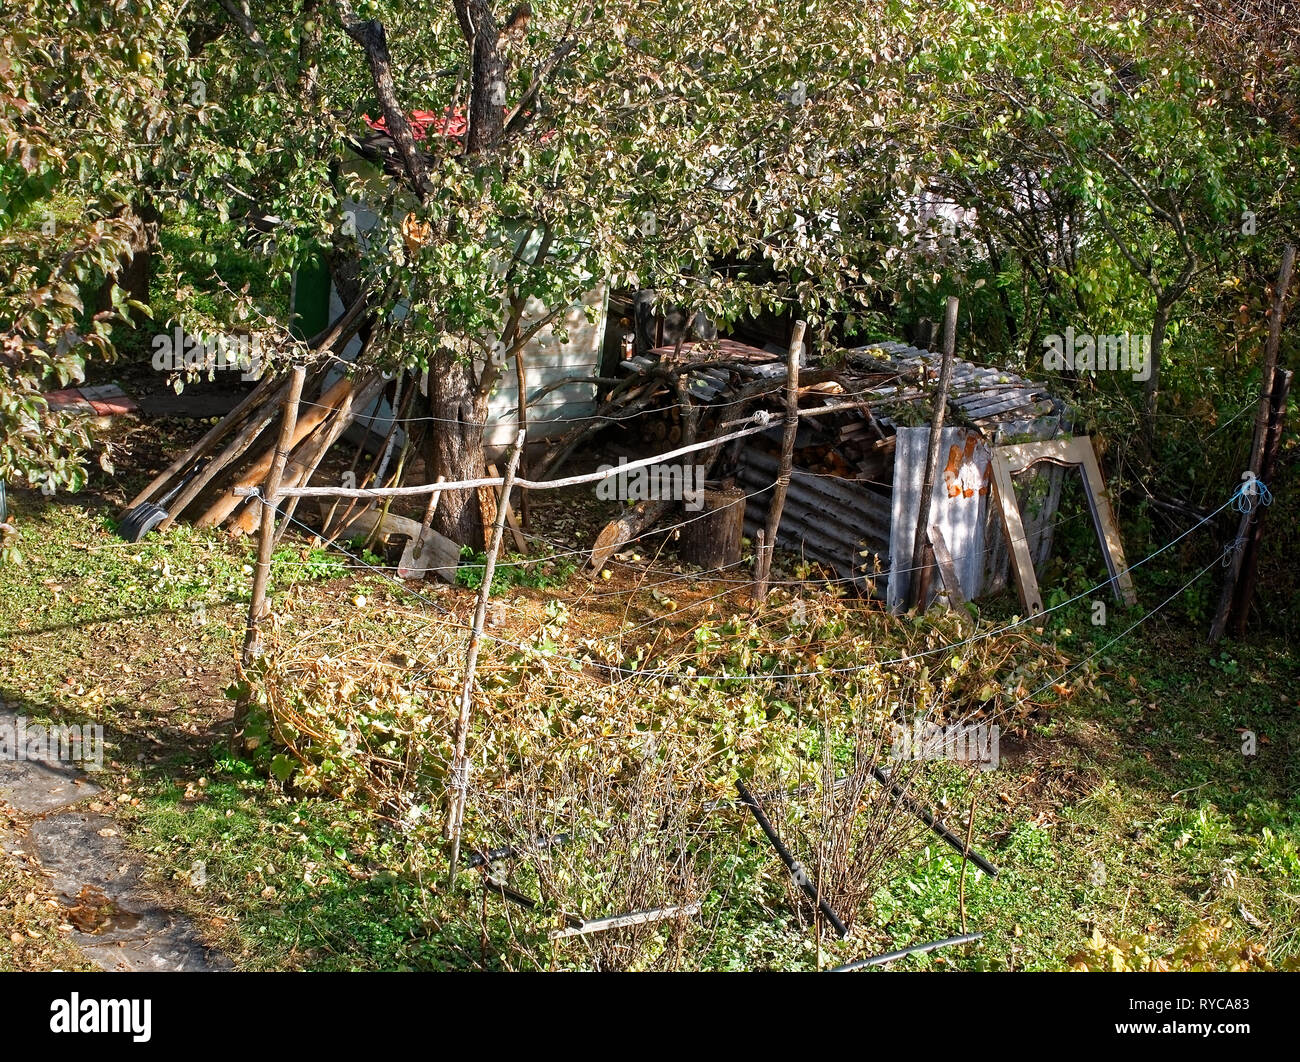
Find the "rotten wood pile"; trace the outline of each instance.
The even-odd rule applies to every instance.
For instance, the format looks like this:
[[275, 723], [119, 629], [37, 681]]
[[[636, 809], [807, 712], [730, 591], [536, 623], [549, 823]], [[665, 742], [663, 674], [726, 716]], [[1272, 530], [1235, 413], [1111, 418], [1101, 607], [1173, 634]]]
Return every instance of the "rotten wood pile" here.
[[[859, 536], [869, 524], [876, 550], [889, 552], [888, 516], [895, 475], [896, 432], [900, 426], [926, 424], [930, 419], [939, 367], [938, 355], [899, 343], [882, 343], [841, 353], [839, 364], [797, 370], [798, 426], [792, 449], [799, 512], [814, 512], [822, 502], [853, 510], [849, 521]], [[622, 362], [623, 377], [610, 392], [595, 424], [576, 429], [553, 456], [552, 468], [586, 438], [612, 421], [614, 432], [632, 432], [645, 449], [668, 448], [662, 444], [714, 437], [737, 426], [760, 409], [771, 413], [772, 428], [707, 456], [709, 488], [739, 485], [751, 494], [749, 523], [772, 495], [755, 496], [779, 477], [788, 366], [780, 357], [736, 341], [723, 340], [662, 347]], [[949, 423], [973, 429], [991, 442], [1051, 414], [1056, 405], [1032, 382], [1002, 370], [957, 361], [948, 412]], [[642, 502], [609, 524], [596, 541], [591, 564], [597, 571], [623, 543], [655, 526], [679, 507], [665, 501]], [[876, 499], [861, 512], [868, 496]], [[844, 549], [855, 554], [862, 544]]]

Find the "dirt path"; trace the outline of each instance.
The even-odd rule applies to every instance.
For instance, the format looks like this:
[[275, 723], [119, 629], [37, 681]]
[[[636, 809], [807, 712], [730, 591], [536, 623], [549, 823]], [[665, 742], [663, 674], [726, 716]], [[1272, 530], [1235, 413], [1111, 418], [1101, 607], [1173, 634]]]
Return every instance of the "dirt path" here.
[[[66, 936], [89, 963], [108, 971], [195, 971], [232, 969], [228, 960], [205, 945], [189, 919], [159, 903], [144, 885], [142, 861], [122, 842], [113, 818], [82, 806], [102, 791], [88, 777], [42, 752], [33, 758], [0, 758], [0, 803], [11, 811], [0, 823], [0, 858], [36, 864], [62, 908], [61, 922], [74, 928]], [[11, 733], [18, 717], [9, 709], [0, 709], [0, 727]]]

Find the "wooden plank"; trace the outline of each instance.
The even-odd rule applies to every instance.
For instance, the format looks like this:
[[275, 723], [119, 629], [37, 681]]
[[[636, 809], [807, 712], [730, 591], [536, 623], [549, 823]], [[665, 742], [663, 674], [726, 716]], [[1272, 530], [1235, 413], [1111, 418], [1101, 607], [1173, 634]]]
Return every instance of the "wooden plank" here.
[[1031, 557], [1010, 477], [1041, 461], [1082, 469], [1086, 495], [1116, 597], [1129, 607], [1136, 603], [1136, 594], [1127, 565], [1118, 528], [1109, 499], [1109, 495], [1090, 438], [1078, 437], [1020, 444], [995, 448], [993, 452], [993, 477], [1023, 604], [1027, 609], [1036, 602], [1040, 612], [1042, 607]]
[[[427, 577], [430, 573], [445, 582], [453, 583], [459, 560], [459, 547], [454, 541], [412, 519], [390, 513], [382, 517], [381, 535], [408, 535], [409, 541], [398, 564], [398, 577], [415, 579]], [[334, 536], [340, 540], [357, 535], [370, 535], [381, 522], [381, 514], [373, 508], [354, 514]], [[321, 502], [322, 514], [328, 507], [328, 503]]]
[[1044, 608], [1035, 573], [1011, 476], [1010, 466], [1001, 454], [1003, 447], [993, 449], [991, 460], [994, 495], [999, 507], [1005, 537], [1008, 545], [1022, 608], [1027, 615], [1038, 615]]
[[931, 524], [928, 530], [929, 539], [948, 599], [950, 607], [955, 609], [965, 607], [966, 601], [960, 586], [952, 556], [939, 525]]
[[1101, 539], [1108, 569], [1115, 586], [1117, 594], [1126, 606], [1136, 605], [1136, 594], [1124, 555], [1119, 529], [1110, 504], [1108, 492], [1090, 440], [1082, 438], [1074, 440], [1078, 445], [1076, 449], [1084, 469], [1086, 486], [1095, 526]]

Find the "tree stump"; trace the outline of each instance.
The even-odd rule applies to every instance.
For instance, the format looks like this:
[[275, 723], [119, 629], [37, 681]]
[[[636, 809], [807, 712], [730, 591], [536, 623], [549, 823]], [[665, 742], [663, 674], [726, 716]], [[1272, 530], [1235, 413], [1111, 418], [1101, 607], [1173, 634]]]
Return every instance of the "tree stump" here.
[[702, 491], [703, 509], [696, 511], [687, 510], [684, 517], [688, 522], [681, 527], [678, 548], [679, 557], [685, 562], [709, 569], [722, 568], [740, 561], [745, 509], [745, 492], [736, 486], [722, 489]]

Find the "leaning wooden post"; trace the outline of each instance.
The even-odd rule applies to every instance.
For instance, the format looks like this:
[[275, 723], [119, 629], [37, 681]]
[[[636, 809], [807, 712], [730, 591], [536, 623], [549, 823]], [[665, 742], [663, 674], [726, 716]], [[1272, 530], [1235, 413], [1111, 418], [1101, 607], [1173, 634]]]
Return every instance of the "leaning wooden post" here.
[[[1286, 244], [1270, 310], [1269, 331], [1266, 344], [1260, 395], [1248, 470], [1252, 478], [1258, 479], [1268, 430], [1274, 373], [1277, 361], [1284, 304], [1295, 262], [1295, 246]], [[1231, 560], [1209, 637], [1211, 645], [1220, 641], [1225, 632], [1241, 568], [1244, 544], [1259, 507], [1257, 491], [1248, 498], [1248, 506], [1242, 514], [1233, 544]]]
[[779, 472], [769, 509], [764, 533], [756, 559], [755, 600], [761, 602], [766, 596], [778, 529], [792, 472], [793, 454], [799, 419], [798, 400], [799, 362], [806, 322], [798, 319], [794, 325], [787, 357], [786, 399], [782, 448]]
[[[448, 888], [453, 889], [458, 867], [461, 830], [467, 793], [469, 768], [466, 759], [467, 736], [470, 720], [471, 702], [478, 652], [497, 555], [503, 538], [506, 504], [499, 504], [497, 509], [470, 634], [455, 737], [455, 750], [450, 770], [451, 805], [448, 826], [451, 848], [449, 861]], [[508, 499], [511, 490], [527, 433], [521, 429], [508, 456], [502, 491], [503, 498]]]
[[923, 610], [929, 587], [929, 539], [928, 534], [931, 499], [941, 444], [941, 435], [953, 374], [958, 306], [958, 298], [949, 295], [946, 306], [944, 342], [940, 375], [934, 402], [926, 464], [919, 498], [918, 515], [912, 554], [912, 575], [910, 599]]
[[285, 401], [278, 440], [263, 489], [257, 561], [247, 621], [243, 658], [246, 665], [256, 653], [258, 638], [258, 625], [264, 617], [271, 556], [274, 547], [276, 506], [282, 477], [296, 429], [298, 410], [306, 373], [305, 367], [298, 365], [293, 368], [288, 392]]
[[[1241, 575], [1230, 614], [1232, 626], [1237, 637], [1244, 636], [1257, 582], [1259, 553], [1262, 542], [1265, 513], [1260, 511], [1253, 523], [1244, 549]], [[1279, 461], [1289, 394], [1293, 376], [1292, 371], [1279, 368], [1275, 372], [1270, 415], [1268, 440], [1261, 465], [1260, 480], [1267, 485], [1272, 481]]]
[[[517, 414], [519, 430], [523, 433], [525, 440], [523, 448], [526, 455], [528, 424], [527, 369], [524, 355], [524, 351], [521, 347], [515, 354], [515, 364], [518, 396], [517, 401]], [[532, 533], [531, 506], [527, 490], [521, 488], [520, 501], [520, 516], [523, 530], [528, 533]], [[525, 479], [528, 474], [526, 461], [521, 457], [521, 463], [525, 471]], [[504, 496], [508, 499], [508, 494]]]

